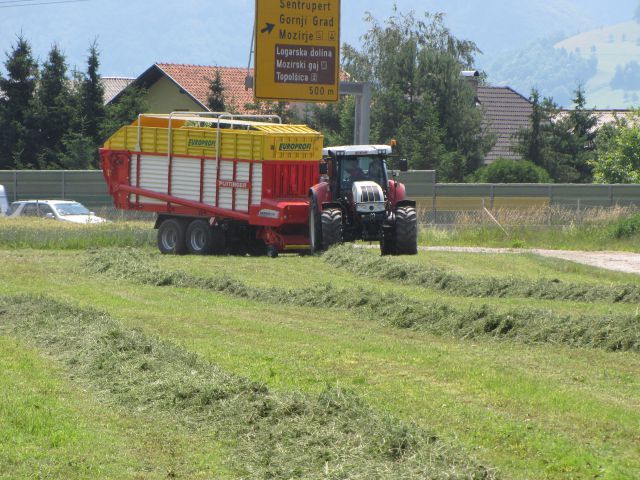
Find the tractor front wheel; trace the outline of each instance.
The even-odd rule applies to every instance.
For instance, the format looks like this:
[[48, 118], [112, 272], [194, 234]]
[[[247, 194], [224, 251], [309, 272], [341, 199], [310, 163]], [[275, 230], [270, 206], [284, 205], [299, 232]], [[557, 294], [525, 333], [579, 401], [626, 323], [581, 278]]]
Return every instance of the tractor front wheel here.
[[413, 255], [417, 254], [417, 238], [418, 234], [416, 209], [413, 207], [400, 207], [396, 209], [395, 238], [395, 254], [400, 255]]

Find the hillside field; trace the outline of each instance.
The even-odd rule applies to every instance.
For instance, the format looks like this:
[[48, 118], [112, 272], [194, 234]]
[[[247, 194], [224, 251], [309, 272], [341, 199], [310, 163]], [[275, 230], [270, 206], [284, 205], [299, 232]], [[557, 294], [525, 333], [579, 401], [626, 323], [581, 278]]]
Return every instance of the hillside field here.
[[112, 223], [95, 236], [65, 229], [65, 244], [46, 243], [46, 228], [36, 237], [9, 242], [11, 228], [33, 229], [34, 223], [2, 224], [0, 259], [0, 479], [59, 478], [162, 479], [166, 478], [269, 479], [446, 479], [632, 479], [640, 477], [640, 288], [638, 277], [530, 255], [510, 256], [423, 252], [415, 257], [380, 257], [378, 252], [342, 246], [320, 256], [283, 255], [279, 258], [162, 256], [151, 246], [149, 236], [134, 225]]
[[591, 56], [593, 47], [598, 60], [598, 70], [595, 76], [587, 82], [585, 86], [588, 103], [598, 108], [627, 108], [640, 105], [640, 91], [632, 91], [626, 92], [621, 89], [613, 89], [610, 84], [616, 72], [618, 66], [623, 66], [632, 61], [640, 59], [640, 25], [636, 21], [631, 21], [601, 28], [579, 34], [556, 44], [556, 48], [564, 48], [570, 52], [578, 51], [583, 57], [587, 58]]

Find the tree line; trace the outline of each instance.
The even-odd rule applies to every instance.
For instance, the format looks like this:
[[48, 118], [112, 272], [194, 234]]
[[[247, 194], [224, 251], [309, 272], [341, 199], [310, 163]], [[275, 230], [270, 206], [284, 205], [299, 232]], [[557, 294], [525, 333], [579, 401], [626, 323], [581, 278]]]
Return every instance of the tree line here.
[[[343, 68], [353, 80], [370, 82], [373, 89], [372, 118], [372, 142], [387, 143], [393, 138], [398, 140], [401, 155], [407, 158], [412, 169], [436, 169], [440, 181], [459, 182], [523, 182], [592, 183], [637, 182], [640, 175], [640, 133], [637, 112], [630, 118], [622, 117], [612, 124], [600, 128], [595, 112], [588, 108], [584, 90], [579, 86], [574, 93], [572, 109], [562, 110], [551, 97], [543, 98], [535, 88], [531, 94], [532, 113], [529, 127], [519, 131], [513, 140], [513, 151], [525, 160], [519, 161], [501, 159], [490, 166], [483, 166], [485, 157], [496, 140], [483, 121], [482, 108], [477, 105], [473, 89], [461, 75], [462, 70], [471, 70], [480, 51], [474, 43], [455, 38], [444, 24], [442, 14], [425, 14], [424, 18], [417, 18], [414, 13], [403, 14], [396, 11], [383, 24], [370, 16], [366, 19], [371, 27], [363, 37], [361, 49], [346, 44], [343, 48]], [[353, 136], [353, 99], [347, 97], [336, 105], [314, 107], [304, 120], [322, 131], [330, 144], [351, 143]]]
[[[637, 113], [600, 128], [593, 110], [588, 109], [583, 88], [575, 90], [572, 110], [562, 112], [552, 98], [544, 98], [534, 89], [531, 95], [532, 113], [529, 127], [520, 131], [514, 139], [514, 150], [524, 161], [501, 160], [484, 167], [484, 159], [496, 140], [483, 119], [482, 107], [477, 105], [474, 88], [460, 75], [463, 70], [472, 70], [479, 49], [473, 42], [456, 39], [445, 25], [442, 14], [428, 14], [418, 19], [414, 13], [403, 14], [394, 9], [394, 14], [382, 23], [368, 16], [369, 28], [359, 48], [349, 45], [343, 47], [343, 69], [355, 81], [364, 81], [372, 84], [371, 139], [373, 143], [389, 143], [392, 138], [398, 140], [399, 154], [408, 159], [411, 169], [435, 169], [441, 182], [560, 182], [564, 183], [617, 182], [640, 182], [640, 133]], [[127, 88], [114, 103], [104, 106], [104, 90], [99, 73], [99, 53], [95, 43], [90, 46], [86, 70], [70, 72], [63, 54], [55, 44], [41, 66], [34, 60], [29, 43], [19, 36], [5, 62], [6, 76], [0, 76], [0, 168], [84, 169], [98, 167], [98, 148], [113, 132], [148, 109], [142, 90]], [[278, 113], [285, 121], [306, 123], [322, 131], [329, 145], [352, 144], [354, 128], [354, 99], [345, 97], [336, 104], [311, 106], [302, 112], [281, 102], [262, 102], [249, 106], [262, 113]], [[215, 112], [229, 108], [221, 78], [219, 71], [210, 82], [209, 107]]]
[[0, 74], [0, 169], [94, 169], [99, 167], [98, 147], [122, 125], [133, 120], [138, 114], [146, 109], [143, 92], [133, 87], [125, 90], [118, 101], [107, 106], [104, 103], [104, 89], [99, 72], [100, 61], [97, 44], [93, 42], [89, 47], [85, 71], [70, 70], [64, 54], [56, 44], [52, 46], [45, 61], [40, 65], [33, 55], [30, 43], [20, 35], [6, 56], [4, 64], [6, 75]]

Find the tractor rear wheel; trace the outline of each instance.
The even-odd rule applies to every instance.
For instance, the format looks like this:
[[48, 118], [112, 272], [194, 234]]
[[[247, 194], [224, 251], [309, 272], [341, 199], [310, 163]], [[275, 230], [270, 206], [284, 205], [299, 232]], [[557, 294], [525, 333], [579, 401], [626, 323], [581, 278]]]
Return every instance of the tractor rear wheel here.
[[400, 255], [413, 255], [417, 254], [417, 235], [418, 231], [417, 226], [417, 215], [415, 207], [400, 207], [396, 209], [395, 240], [395, 254]]
[[169, 218], [163, 222], [158, 229], [157, 240], [157, 244], [159, 249], [162, 254], [185, 254], [187, 250], [186, 239], [185, 225], [183, 221], [173, 218]]
[[318, 209], [317, 203], [314, 197], [311, 197], [309, 204], [309, 218], [308, 220], [309, 228], [310, 248], [311, 254], [319, 252], [322, 248], [322, 230], [321, 215]]
[[321, 237], [323, 250], [328, 250], [331, 246], [342, 243], [343, 236], [342, 213], [340, 209], [329, 209], [322, 211], [321, 216], [322, 233]]
[[213, 245], [213, 239], [212, 230], [208, 222], [201, 219], [191, 221], [187, 229], [186, 236], [186, 242], [189, 253], [197, 255], [205, 255], [211, 252]]

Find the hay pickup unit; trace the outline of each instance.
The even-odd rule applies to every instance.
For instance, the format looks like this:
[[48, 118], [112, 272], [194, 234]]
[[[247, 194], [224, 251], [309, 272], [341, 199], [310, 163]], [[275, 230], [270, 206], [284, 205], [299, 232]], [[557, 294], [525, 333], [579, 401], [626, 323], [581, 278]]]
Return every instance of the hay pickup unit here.
[[[155, 212], [158, 248], [164, 253], [277, 255], [281, 252], [317, 250], [345, 240], [379, 238], [383, 253], [411, 253], [394, 250], [396, 205], [404, 206], [404, 187], [393, 180], [376, 190], [370, 185], [351, 182], [360, 199], [365, 195], [384, 196], [383, 207], [386, 213], [379, 212], [380, 197], [375, 212], [366, 211], [367, 228], [358, 230], [352, 227], [358, 223], [343, 195], [342, 184], [333, 189], [326, 174], [320, 179], [323, 162], [322, 135], [306, 126], [282, 124], [277, 116], [244, 116], [215, 113], [176, 113], [168, 115], [142, 115], [131, 125], [123, 127], [108, 140], [100, 151], [102, 170], [116, 207], [121, 209]], [[323, 224], [315, 221], [324, 218], [324, 209], [331, 210], [334, 229], [322, 235]], [[342, 156], [327, 160], [336, 170], [330, 174], [342, 174], [341, 160], [349, 157]], [[381, 150], [368, 157], [380, 157], [379, 164], [384, 170], [379, 179], [388, 181]], [[345, 228], [336, 229], [337, 209], [345, 214], [339, 218]]]

